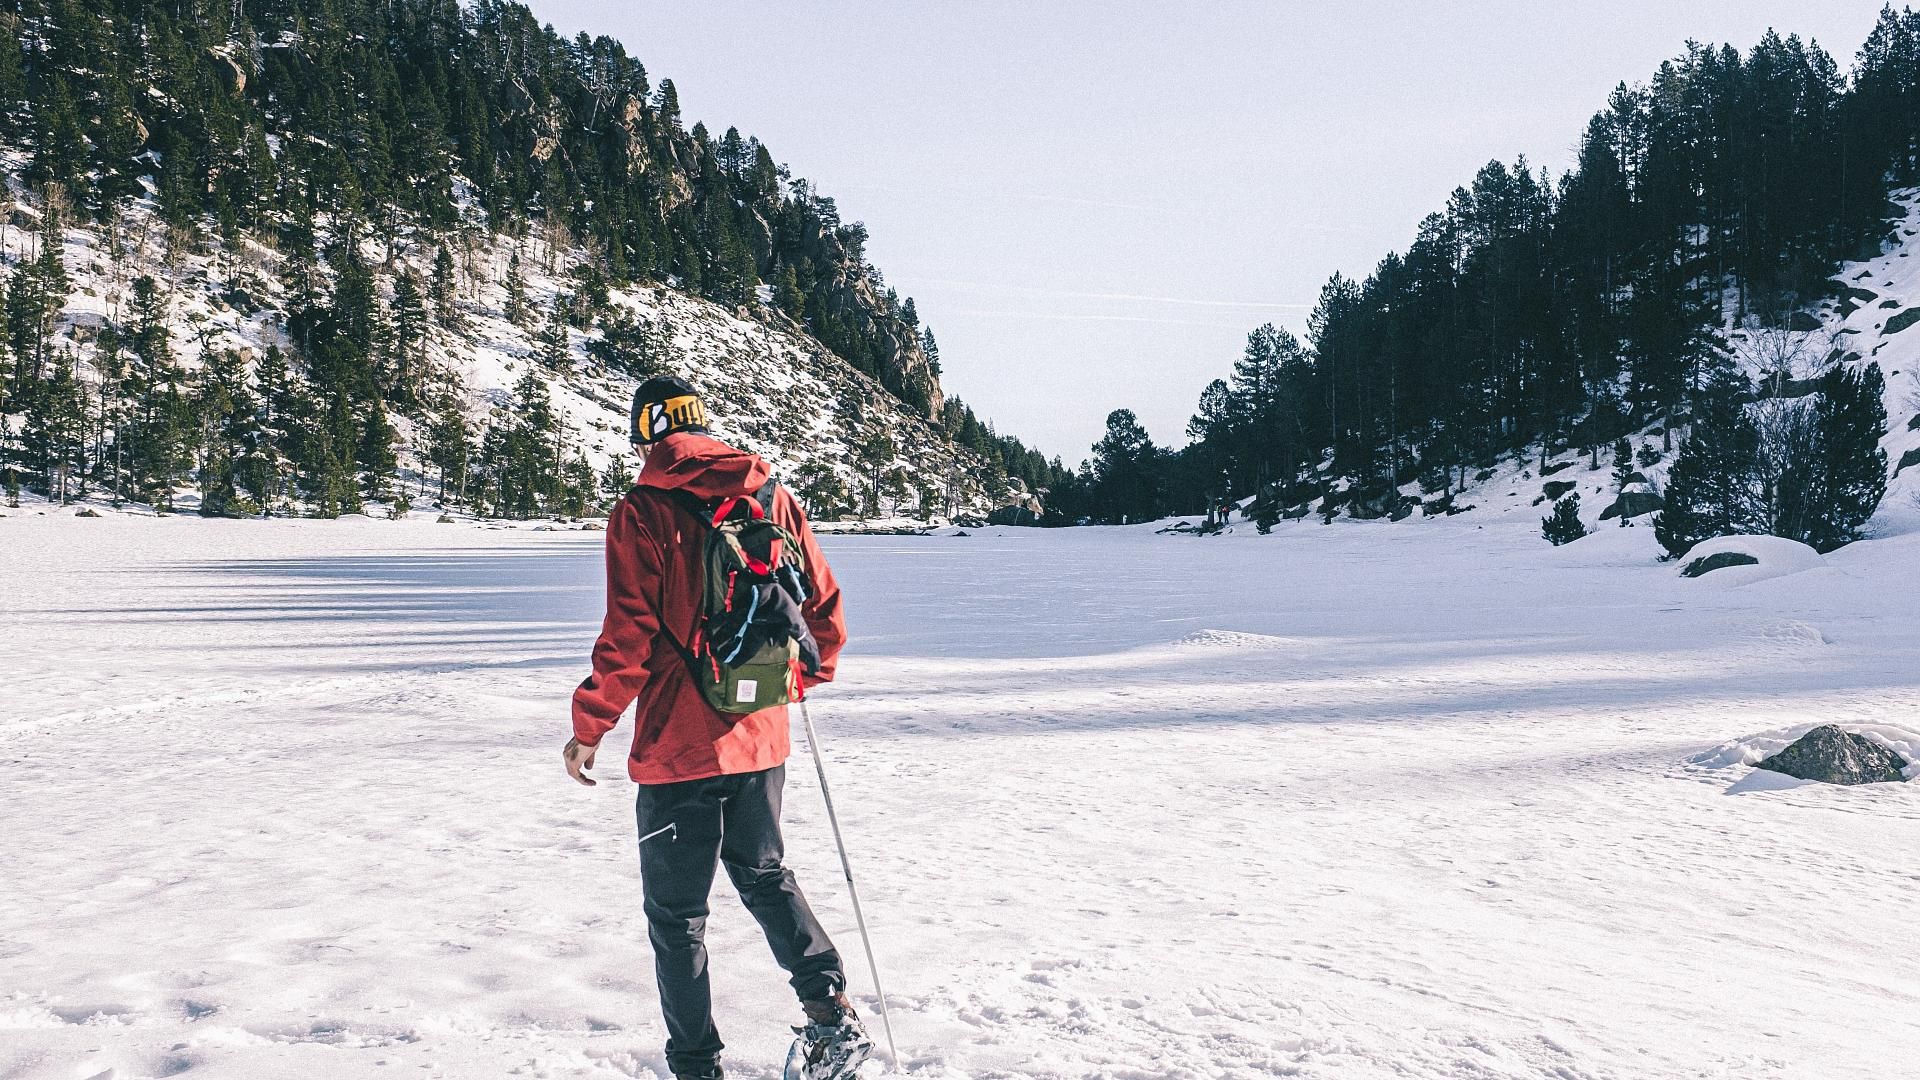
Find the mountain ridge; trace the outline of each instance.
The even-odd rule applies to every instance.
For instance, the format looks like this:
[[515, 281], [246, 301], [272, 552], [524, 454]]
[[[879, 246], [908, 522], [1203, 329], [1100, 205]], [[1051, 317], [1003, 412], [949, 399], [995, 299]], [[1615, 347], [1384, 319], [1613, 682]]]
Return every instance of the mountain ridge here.
[[[0, 393], [0, 464], [44, 487], [93, 486], [171, 504], [175, 490], [199, 489], [202, 508], [326, 512], [384, 499], [403, 473], [419, 492], [429, 470], [458, 475], [457, 496], [482, 513], [577, 512], [607, 496], [620, 449], [603, 435], [633, 378], [687, 364], [750, 446], [813, 478], [819, 513], [980, 513], [1042, 485], [1049, 463], [943, 393], [934, 334], [864, 257], [866, 231], [749, 137], [681, 126], [677, 93], [607, 37], [562, 39], [519, 4], [294, 0], [244, 9], [199, 2], [182, 18], [129, 1], [89, 10], [67, 0], [33, 0], [0, 17], [17, 40], [0, 50], [0, 126], [13, 223], [36, 237], [15, 245]], [[799, 365], [818, 430], [769, 420], [764, 364], [714, 354], [723, 340]], [[276, 418], [257, 365], [272, 350], [307, 397]]]

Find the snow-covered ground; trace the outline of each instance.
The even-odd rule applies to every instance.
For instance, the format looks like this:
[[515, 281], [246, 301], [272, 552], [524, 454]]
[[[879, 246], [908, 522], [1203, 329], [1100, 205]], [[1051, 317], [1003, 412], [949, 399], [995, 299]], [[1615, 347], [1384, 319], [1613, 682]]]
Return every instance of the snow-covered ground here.
[[[1920, 1045], [1920, 784], [1849, 789], [1760, 781], [1747, 752], [1817, 720], [1920, 746], [1919, 533], [1853, 545], [1804, 570], [1732, 588], [1654, 562], [1650, 528], [1615, 529], [1554, 549], [1518, 514], [1402, 526], [1341, 522], [1198, 540], [1132, 529], [827, 539], [848, 591], [854, 642], [840, 684], [814, 700], [910, 1075], [934, 1078], [1453, 1078], [1882, 1077], [1911, 1067]], [[600, 616], [599, 534], [363, 520], [236, 522], [5, 511], [0, 538], [0, 1078], [656, 1077], [664, 1070], [626, 786], [615, 754], [594, 790], [572, 785], [559, 768], [568, 701]], [[709, 934], [730, 1076], [776, 1076], [795, 1011], [756, 930], [721, 881]], [[860, 955], [814, 779], [802, 755], [790, 773], [789, 852], [805, 886], [850, 959]]]

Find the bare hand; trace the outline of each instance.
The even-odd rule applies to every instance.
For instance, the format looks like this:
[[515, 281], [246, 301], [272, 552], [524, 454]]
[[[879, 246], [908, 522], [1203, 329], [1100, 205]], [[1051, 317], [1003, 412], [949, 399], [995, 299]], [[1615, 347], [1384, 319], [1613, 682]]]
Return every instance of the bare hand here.
[[576, 737], [568, 741], [563, 752], [565, 764], [568, 773], [573, 779], [586, 786], [596, 786], [597, 782], [582, 771], [593, 767], [597, 747], [584, 745]]

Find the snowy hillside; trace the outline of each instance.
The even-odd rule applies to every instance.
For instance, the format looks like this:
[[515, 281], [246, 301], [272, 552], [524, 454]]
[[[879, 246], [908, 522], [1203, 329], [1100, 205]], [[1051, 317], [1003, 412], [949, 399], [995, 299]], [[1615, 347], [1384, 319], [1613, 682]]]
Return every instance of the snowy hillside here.
[[[1879, 512], [1868, 527], [1869, 534], [1886, 535], [1920, 528], [1920, 328], [1920, 188], [1896, 191], [1892, 201], [1905, 215], [1890, 224], [1884, 252], [1873, 259], [1846, 263], [1832, 277], [1841, 296], [1795, 318], [1790, 328], [1766, 329], [1751, 321], [1722, 328], [1727, 356], [1767, 396], [1805, 394], [1812, 379], [1836, 362], [1857, 366], [1878, 362], [1884, 377], [1888, 432], [1883, 444], [1892, 478]], [[1618, 518], [1600, 519], [1615, 498], [1611, 453], [1602, 446], [1596, 463], [1583, 448], [1563, 448], [1547, 453], [1544, 468], [1539, 445], [1471, 473], [1471, 481], [1450, 500], [1455, 514], [1413, 512], [1406, 520], [1455, 520], [1481, 523], [1492, 517], [1537, 519], [1549, 512], [1553, 500], [1571, 491], [1582, 495], [1581, 516], [1590, 529], [1618, 526]], [[1646, 446], [1661, 453], [1652, 465], [1636, 465], [1654, 491], [1662, 490], [1673, 459], [1656, 422], [1629, 437], [1636, 451]], [[1410, 482], [1399, 489], [1406, 499], [1434, 502], [1434, 494]], [[1310, 507], [1294, 507], [1293, 512], [1312, 520]], [[1649, 526], [1651, 517], [1640, 516], [1632, 524]]]
[[1822, 326], [1810, 335], [1846, 363], [1878, 362], [1886, 379], [1886, 404], [1889, 432], [1883, 443], [1894, 476], [1873, 525], [1881, 532], [1908, 531], [1920, 524], [1920, 450], [1920, 328], [1920, 233], [1920, 188], [1895, 193], [1894, 203], [1905, 208], [1905, 217], [1893, 225], [1890, 233], [1897, 241], [1875, 259], [1847, 264], [1834, 278], [1846, 290], [1842, 299], [1824, 304], [1818, 313]]
[[[800, 475], [859, 494], [883, 476], [881, 513], [982, 514], [1010, 497], [1006, 478], [769, 306], [729, 309], [662, 284], [611, 289], [606, 315], [631, 319], [648, 334], [652, 368], [686, 376], [705, 392], [716, 433], [768, 458], [791, 484]], [[423, 360], [439, 380], [458, 386], [468, 419], [477, 432], [492, 424], [512, 425], [513, 384], [530, 368], [547, 387], [561, 427], [560, 458], [582, 458], [599, 474], [620, 454], [632, 465], [625, 437], [628, 403], [641, 373], [608, 366], [592, 354], [602, 323], [569, 330], [565, 363], [555, 365], [541, 350], [556, 297], [578, 292], [577, 270], [592, 261], [588, 252], [536, 229], [519, 238], [493, 233], [470, 200], [462, 203], [467, 219], [452, 240], [402, 227], [389, 239], [364, 238], [360, 258], [377, 268], [381, 303], [390, 302], [399, 276], [428, 280], [442, 242], [456, 254], [457, 325], [429, 329], [422, 344]], [[113, 226], [66, 225], [61, 256], [71, 289], [54, 325], [53, 354], [71, 355], [83, 384], [99, 386], [102, 334], [126, 329], [134, 281], [145, 274], [158, 282], [176, 355], [189, 380], [208, 355], [231, 349], [250, 365], [270, 346], [289, 347], [287, 257], [249, 236], [234, 243], [193, 239], [163, 225], [151, 199], [134, 200]], [[34, 198], [12, 200], [0, 229], [0, 250], [16, 266], [37, 257], [43, 215]], [[423, 425], [395, 414], [402, 489], [416, 495], [433, 490]], [[509, 277], [519, 280], [525, 316], [510, 321]], [[17, 176], [27, 163], [17, 154], [0, 164]], [[192, 492], [182, 488], [182, 506], [197, 505]], [[332, 224], [323, 217], [315, 226], [323, 238]], [[886, 456], [861, 452], [878, 444]]]
[[[897, 448], [893, 459], [866, 468], [905, 472], [911, 490], [931, 489], [943, 495], [942, 513], [983, 513], [1007, 494], [982, 484], [980, 459], [957, 448], [925, 419], [913, 415], [889, 393], [773, 312], [757, 318], [663, 286], [613, 290], [612, 302], [642, 321], [665, 328], [669, 357], [662, 369], [685, 376], [707, 395], [716, 434], [767, 458], [781, 475], [790, 478], [812, 466], [831, 467], [849, 489], [858, 490], [867, 481], [856, 461], [858, 444], [874, 433], [883, 431]], [[512, 242], [495, 238], [472, 255], [474, 289], [462, 306], [470, 338], [441, 345], [440, 356], [461, 372], [474, 393], [476, 414], [504, 406], [522, 365], [533, 364], [538, 345], [501, 315], [505, 297], [501, 284]], [[556, 407], [568, 429], [599, 471], [612, 454], [630, 455], [625, 436], [629, 401], [637, 378], [593, 363], [586, 348], [591, 334], [577, 334], [572, 344], [574, 370], [550, 381]], [[534, 306], [565, 286], [565, 272], [582, 254], [572, 250], [554, 255], [555, 271], [528, 274]], [[904, 495], [887, 506], [908, 506]]]

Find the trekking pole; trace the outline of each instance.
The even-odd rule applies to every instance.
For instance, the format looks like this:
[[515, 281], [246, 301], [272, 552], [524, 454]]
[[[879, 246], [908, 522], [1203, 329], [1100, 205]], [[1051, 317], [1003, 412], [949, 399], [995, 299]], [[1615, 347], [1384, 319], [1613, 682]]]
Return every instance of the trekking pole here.
[[900, 1065], [885, 997], [845, 846], [833, 805], [819, 745], [819, 740], [804, 699], [799, 702], [809, 745], [819, 778], [827, 813], [838, 851], [854, 912], [873, 979], [890, 1056], [894, 1069], [898, 1070]]

